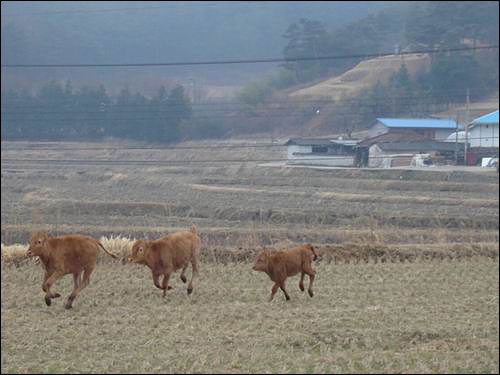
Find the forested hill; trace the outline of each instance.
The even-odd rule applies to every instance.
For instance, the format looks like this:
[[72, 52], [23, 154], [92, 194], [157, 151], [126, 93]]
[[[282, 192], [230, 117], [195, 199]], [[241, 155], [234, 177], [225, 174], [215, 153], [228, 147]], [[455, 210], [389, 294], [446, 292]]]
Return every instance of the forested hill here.
[[[302, 135], [313, 129], [315, 135], [322, 133], [334, 134], [345, 131], [348, 135], [354, 129], [362, 129], [376, 117], [425, 117], [439, 113], [465, 102], [467, 91], [472, 102], [487, 101], [498, 92], [499, 78], [499, 3], [495, 1], [437, 1], [433, 2], [416, 2], [395, 6], [382, 12], [375, 13], [330, 32], [320, 21], [308, 19], [302, 19], [288, 27], [285, 36], [288, 42], [284, 49], [284, 55], [291, 61], [282, 65], [282, 69], [265, 79], [248, 84], [243, 88], [240, 97], [247, 104], [261, 110], [260, 115], [272, 111], [272, 103], [278, 97], [284, 97], [288, 100], [318, 100], [308, 108], [297, 108], [297, 114], [302, 116], [297, 121], [287, 118], [274, 126], [263, 122], [259, 128], [271, 128], [271, 132], [290, 133], [292, 127]], [[297, 56], [327, 56], [338, 55], [359, 57], [339, 59], [294, 60]], [[395, 54], [383, 58], [364, 58], [359, 56], [381, 51]], [[403, 56], [398, 52], [434, 50], [432, 54], [425, 53]], [[323, 99], [334, 100], [328, 105], [321, 105]], [[471, 50], [450, 52], [450, 49], [465, 49]]]

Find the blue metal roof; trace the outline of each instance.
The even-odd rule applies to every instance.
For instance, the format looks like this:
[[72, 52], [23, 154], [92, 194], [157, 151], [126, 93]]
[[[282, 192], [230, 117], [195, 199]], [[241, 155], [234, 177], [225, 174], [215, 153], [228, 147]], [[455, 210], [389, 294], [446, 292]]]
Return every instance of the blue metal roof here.
[[474, 124], [498, 124], [499, 122], [499, 110], [493, 112], [475, 119], [471, 122]]
[[456, 122], [453, 120], [426, 119], [406, 119], [384, 118], [377, 118], [377, 121], [390, 128], [420, 128], [443, 129], [456, 129]]

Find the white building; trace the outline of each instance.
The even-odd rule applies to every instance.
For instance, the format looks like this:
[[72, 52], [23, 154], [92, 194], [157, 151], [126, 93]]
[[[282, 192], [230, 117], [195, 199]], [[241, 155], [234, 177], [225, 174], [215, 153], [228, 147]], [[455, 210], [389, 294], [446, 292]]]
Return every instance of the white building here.
[[488, 114], [475, 119], [469, 126], [469, 143], [472, 148], [479, 147], [485, 147], [489, 148], [494, 147], [499, 148], [499, 110]]
[[297, 165], [341, 166], [353, 166], [355, 155], [354, 147], [358, 142], [355, 140], [341, 140], [319, 139], [302, 139], [291, 139], [284, 145], [288, 146], [287, 151], [287, 163]]

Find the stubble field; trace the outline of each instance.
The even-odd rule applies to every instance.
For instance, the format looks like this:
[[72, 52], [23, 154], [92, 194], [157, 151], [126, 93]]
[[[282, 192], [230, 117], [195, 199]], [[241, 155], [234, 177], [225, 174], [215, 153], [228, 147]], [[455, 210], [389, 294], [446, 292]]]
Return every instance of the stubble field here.
[[[271, 160], [285, 157], [283, 147], [212, 148], [206, 144], [187, 144], [197, 149], [157, 150], [131, 149], [122, 145], [70, 144], [2, 142], [2, 280], [2, 372], [421, 372], [465, 372], [498, 373], [499, 340], [498, 175], [493, 172], [482, 173], [387, 170], [320, 170], [259, 167], [256, 162], [217, 162], [212, 160], [258, 159]], [[199, 279], [190, 297], [176, 275], [165, 300], [154, 286], [148, 269], [102, 258], [87, 287], [76, 300], [72, 311], [64, 310], [61, 299], [46, 307], [41, 289], [42, 271], [40, 265], [22, 258], [31, 230], [48, 229], [54, 234], [79, 233], [100, 237], [107, 248], [125, 257], [134, 238], [155, 238], [187, 227], [196, 223], [204, 245]], [[266, 275], [251, 271], [252, 258], [263, 245], [276, 249], [305, 241], [314, 243], [320, 253], [314, 299], [299, 291], [297, 277], [287, 280], [291, 301], [278, 294], [273, 303], [266, 303], [272, 284]], [[65, 296], [71, 291], [72, 278], [67, 276], [53, 288]]]

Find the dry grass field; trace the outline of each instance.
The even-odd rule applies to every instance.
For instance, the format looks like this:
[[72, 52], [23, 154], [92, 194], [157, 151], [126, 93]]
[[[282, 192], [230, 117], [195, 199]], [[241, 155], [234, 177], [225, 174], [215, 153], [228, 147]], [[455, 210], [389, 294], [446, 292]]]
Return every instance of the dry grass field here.
[[[498, 273], [498, 262], [482, 258], [475, 258], [469, 261], [438, 261], [409, 263], [317, 265], [316, 295], [312, 299], [298, 289], [298, 278], [288, 279], [288, 287], [292, 300], [288, 303], [279, 293], [273, 303], [266, 303], [272, 286], [266, 275], [253, 272], [249, 263], [214, 264], [204, 263], [192, 296], [188, 296], [177, 275], [173, 281], [173, 288], [163, 300], [160, 291], [152, 286], [150, 274], [143, 267], [102, 263], [97, 268], [88, 287], [76, 301], [72, 311], [65, 311], [59, 299], [49, 308], [45, 305], [40, 287], [42, 271], [34, 266], [2, 267], [2, 372], [58, 373], [67, 372], [85, 372], [100, 373], [182, 372], [225, 373], [229, 372], [374, 373], [498, 373]], [[68, 277], [53, 290], [70, 292], [72, 280]]]
[[[216, 159], [283, 159], [286, 151], [280, 147], [225, 148], [201, 143], [185, 144], [199, 149], [156, 150], [132, 149], [116, 144], [2, 142], [1, 191], [1, 323], [1, 373], [120, 372], [187, 372], [430, 373], [499, 373], [499, 202], [498, 175], [494, 172], [473, 173], [400, 170], [320, 170], [259, 167], [256, 162], [212, 162]], [[200, 276], [190, 297], [177, 273], [165, 300], [153, 285], [149, 269], [102, 256], [88, 286], [76, 300], [72, 311], [65, 311], [63, 298], [46, 307], [41, 289], [42, 269], [38, 262], [23, 257], [31, 230], [48, 229], [52, 234], [81, 233], [99, 238], [108, 249], [125, 258], [134, 238], [155, 238], [187, 227], [196, 223], [203, 242]], [[298, 276], [286, 281], [292, 301], [286, 302], [280, 290], [272, 303], [267, 303], [272, 283], [265, 274], [251, 271], [253, 257], [263, 245], [276, 249], [305, 241], [314, 243], [322, 257], [316, 267], [315, 295], [312, 299], [298, 289]], [[72, 278], [68, 275], [53, 287], [65, 297], [71, 292]]]
[[362, 61], [358, 65], [339, 76], [333, 77], [305, 88], [300, 89], [291, 93], [291, 97], [303, 96], [318, 97], [316, 96], [331, 97], [338, 101], [343, 97], [358, 93], [362, 90], [372, 86], [379, 82], [384, 83], [388, 81], [392, 75], [396, 73], [404, 62], [411, 76], [415, 76], [418, 71], [430, 65], [430, 59], [427, 54], [406, 56], [403, 61], [400, 56], [395, 55], [376, 58]]

